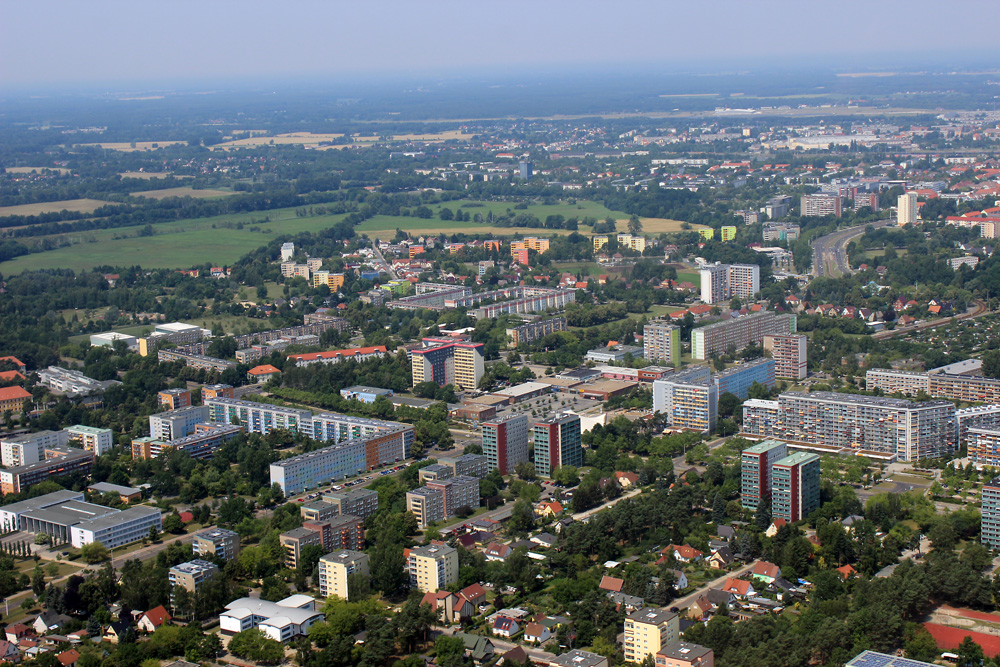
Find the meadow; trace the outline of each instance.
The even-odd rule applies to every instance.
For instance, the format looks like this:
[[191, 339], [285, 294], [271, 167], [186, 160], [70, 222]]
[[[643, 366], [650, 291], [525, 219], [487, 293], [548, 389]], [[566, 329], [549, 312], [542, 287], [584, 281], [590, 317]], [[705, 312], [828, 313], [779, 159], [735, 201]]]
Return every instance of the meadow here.
[[215, 198], [233, 195], [235, 193], [231, 191], [214, 189], [195, 189], [191, 187], [175, 187], [163, 189], [132, 192], [130, 196], [144, 197], [157, 200], [163, 199], [169, 197], [191, 197], [197, 199]]

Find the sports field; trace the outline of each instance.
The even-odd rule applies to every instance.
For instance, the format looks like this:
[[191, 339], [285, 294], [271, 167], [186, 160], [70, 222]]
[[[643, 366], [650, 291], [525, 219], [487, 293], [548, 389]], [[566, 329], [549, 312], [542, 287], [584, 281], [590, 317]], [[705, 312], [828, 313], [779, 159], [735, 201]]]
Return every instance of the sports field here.
[[214, 198], [228, 196], [235, 194], [234, 192], [230, 191], [214, 189], [195, 189], [191, 187], [175, 187], [163, 189], [132, 192], [131, 196], [143, 197], [158, 200], [170, 197], [191, 197], [197, 199], [201, 199]]
[[93, 199], [74, 199], [49, 202], [0, 207], [0, 217], [17, 215], [22, 216], [28, 216], [59, 212], [63, 210], [79, 212], [90, 213], [103, 206], [115, 203]]

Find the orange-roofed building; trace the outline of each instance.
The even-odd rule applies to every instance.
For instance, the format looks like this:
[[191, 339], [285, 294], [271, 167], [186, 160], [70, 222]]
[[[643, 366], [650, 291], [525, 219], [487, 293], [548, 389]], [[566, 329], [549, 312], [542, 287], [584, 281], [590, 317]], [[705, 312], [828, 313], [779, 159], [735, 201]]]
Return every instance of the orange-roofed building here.
[[24, 375], [20, 371], [14, 370], [10, 370], [6, 371], [0, 371], [0, 382], [14, 382], [26, 379]]
[[756, 591], [755, 590], [750, 582], [742, 579], [727, 578], [722, 588], [723, 591], [744, 598], [755, 595]]
[[12, 412], [22, 412], [32, 399], [32, 395], [22, 387], [18, 385], [0, 388], [0, 412], [4, 412], [8, 410]]
[[841, 575], [844, 580], [848, 579], [856, 575], [856, 570], [849, 564], [848, 564], [836, 569], [836, 571]]
[[13, 356], [4, 356], [0, 358], [0, 362], [9, 362], [17, 367], [17, 368], [22, 374], [27, 372], [26, 365], [17, 358]]
[[599, 588], [606, 591], [619, 593], [622, 589], [625, 581], [622, 579], [605, 575], [600, 582]]
[[264, 364], [253, 368], [248, 371], [248, 378], [256, 382], [265, 382], [273, 377], [277, 377], [281, 375], [281, 371], [272, 365], [268, 364]]

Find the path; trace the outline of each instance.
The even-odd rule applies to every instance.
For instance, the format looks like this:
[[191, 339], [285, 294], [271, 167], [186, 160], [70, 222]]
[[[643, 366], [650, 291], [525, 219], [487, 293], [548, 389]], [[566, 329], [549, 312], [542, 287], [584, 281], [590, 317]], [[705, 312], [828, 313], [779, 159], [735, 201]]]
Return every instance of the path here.
[[685, 596], [674, 600], [668, 605], [672, 608], [675, 607], [683, 611], [688, 607], [699, 597], [710, 589], [721, 587], [728, 578], [737, 578], [753, 569], [757, 562], [756, 560], [734, 571], [727, 573], [720, 577], [707, 583], [696, 591]]

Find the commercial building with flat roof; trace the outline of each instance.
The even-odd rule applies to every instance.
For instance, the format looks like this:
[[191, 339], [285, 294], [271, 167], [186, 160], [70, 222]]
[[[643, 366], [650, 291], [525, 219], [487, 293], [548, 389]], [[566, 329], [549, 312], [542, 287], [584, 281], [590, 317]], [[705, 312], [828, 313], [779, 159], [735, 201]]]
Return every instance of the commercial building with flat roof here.
[[71, 526], [71, 544], [78, 549], [92, 542], [99, 542], [109, 549], [139, 541], [148, 537], [151, 528], [155, 528], [159, 533], [162, 529], [162, 513], [153, 507], [141, 506], [131, 507], [118, 513], [95, 518]]
[[270, 638], [285, 644], [298, 636], [305, 636], [312, 625], [323, 620], [324, 616], [318, 609], [317, 600], [302, 594], [296, 594], [277, 602], [272, 602], [256, 598], [240, 598], [229, 603], [219, 617], [221, 633], [230, 636], [240, 632], [256, 628]]
[[508, 398], [511, 404], [515, 404], [538, 397], [553, 391], [550, 385], [543, 383], [529, 381], [517, 385], [493, 392], [494, 395]]
[[88, 485], [87, 490], [103, 494], [108, 493], [118, 495], [120, 501], [124, 503], [130, 503], [142, 499], [142, 489], [133, 487], [129, 487], [103, 482]]
[[5, 494], [22, 492], [32, 485], [52, 477], [62, 476], [77, 473], [90, 474], [95, 458], [94, 453], [70, 447], [53, 447], [45, 450], [44, 459], [34, 463], [0, 470], [0, 491]]
[[772, 467], [772, 480], [771, 513], [772, 519], [782, 518], [789, 522], [800, 521], [820, 506], [820, 458], [816, 454], [804, 452], [796, 452], [775, 462]]
[[529, 461], [529, 452], [528, 437], [529, 431], [527, 414], [511, 414], [502, 417], [488, 420], [482, 423], [482, 443], [483, 451], [488, 461], [489, 470], [498, 469], [501, 475], [513, 474], [515, 467], [520, 463]]
[[24, 529], [21, 518], [25, 513], [60, 505], [67, 502], [74, 501], [84, 502], [85, 497], [83, 493], [69, 490], [62, 490], [32, 498], [0, 507], [0, 532], [13, 532]]
[[392, 389], [385, 389], [358, 385], [339, 390], [341, 396], [348, 400], [357, 400], [363, 403], [369, 404], [374, 403], [379, 396], [383, 396], [390, 397], [394, 395]]
[[206, 556], [211, 555], [225, 561], [233, 560], [238, 556], [240, 549], [240, 536], [235, 531], [214, 527], [195, 533], [192, 546], [194, 554], [200, 556]]

